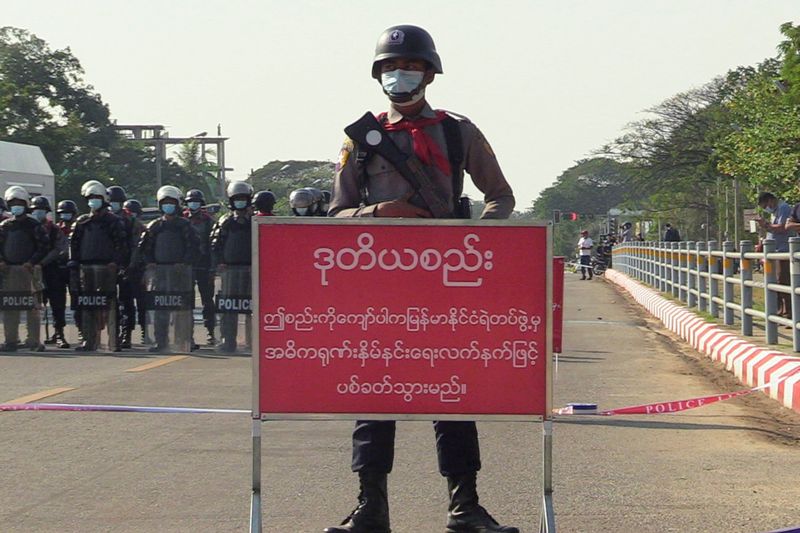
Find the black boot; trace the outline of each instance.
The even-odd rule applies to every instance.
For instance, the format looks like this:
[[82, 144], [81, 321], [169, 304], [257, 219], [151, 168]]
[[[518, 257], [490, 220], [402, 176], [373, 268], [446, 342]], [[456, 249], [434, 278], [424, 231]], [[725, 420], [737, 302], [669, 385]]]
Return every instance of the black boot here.
[[343, 522], [340, 526], [326, 528], [323, 533], [390, 533], [390, 527], [387, 488], [387, 474], [381, 473], [359, 472], [360, 488], [358, 499], [358, 505]]
[[70, 344], [66, 341], [64, 333], [63, 327], [61, 328], [56, 328], [56, 331], [53, 337], [57, 342], [57, 347], [60, 348], [66, 349], [70, 348]]
[[446, 533], [519, 533], [519, 528], [500, 525], [479, 503], [476, 485], [476, 472], [447, 477], [450, 500]]

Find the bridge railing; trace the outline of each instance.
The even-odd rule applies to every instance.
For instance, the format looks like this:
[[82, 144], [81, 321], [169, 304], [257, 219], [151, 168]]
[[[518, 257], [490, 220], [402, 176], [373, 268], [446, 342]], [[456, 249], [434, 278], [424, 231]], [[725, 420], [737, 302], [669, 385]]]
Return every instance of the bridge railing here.
[[[740, 241], [739, 251], [734, 251], [734, 243], [728, 240], [720, 245], [717, 241], [699, 242], [628, 242], [616, 246], [613, 251], [613, 268], [681, 301], [688, 307], [707, 313], [733, 327], [738, 319], [743, 336], [753, 336], [754, 318], [763, 326], [766, 344], [778, 344], [778, 326], [786, 326], [792, 329], [793, 350], [800, 353], [800, 330], [797, 323], [800, 318], [800, 238], [789, 238], [789, 252], [775, 252], [775, 242], [769, 239], [764, 241], [762, 252], [755, 252], [752, 241]], [[791, 316], [778, 316], [778, 294], [789, 294], [791, 303]], [[790, 285], [783, 285], [778, 282], [777, 261], [789, 262]], [[763, 264], [763, 276], [753, 274]]]

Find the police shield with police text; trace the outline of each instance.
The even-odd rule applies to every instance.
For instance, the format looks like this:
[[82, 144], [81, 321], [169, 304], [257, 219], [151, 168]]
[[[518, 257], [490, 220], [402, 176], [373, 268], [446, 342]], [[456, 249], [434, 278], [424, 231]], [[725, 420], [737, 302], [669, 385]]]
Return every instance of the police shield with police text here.
[[70, 262], [72, 291], [77, 295], [77, 307], [81, 315], [79, 327], [83, 342], [76, 350], [83, 351], [93, 351], [99, 349], [101, 330], [107, 329], [109, 349], [117, 350], [117, 274], [119, 267], [124, 266], [127, 255], [127, 239], [122, 221], [109, 211], [108, 194], [106, 187], [98, 181], [91, 180], [83, 184], [81, 194], [86, 199], [90, 212], [79, 217], [74, 225], [70, 242]]
[[[418, 27], [406, 25], [388, 28], [379, 38], [372, 67], [372, 77], [381, 84], [390, 101], [389, 111], [376, 117], [366, 115], [345, 130], [349, 135], [339, 153], [329, 215], [343, 217], [368, 217], [457, 218], [469, 216], [460, 208], [464, 171], [469, 173], [474, 185], [484, 193], [485, 206], [481, 219], [506, 219], [514, 208], [514, 197], [489, 144], [477, 127], [466, 118], [448, 112], [432, 110], [425, 98], [426, 88], [443, 69], [430, 34]], [[518, 533], [518, 528], [499, 525], [479, 503], [476, 484], [477, 473], [481, 466], [477, 430], [474, 422], [437, 421], [434, 425], [440, 474], [447, 478], [450, 500], [445, 531], [453, 533]], [[395, 423], [391, 421], [357, 421], [353, 436], [353, 470], [359, 474], [360, 490], [357, 506], [340, 526], [327, 528], [326, 533], [388, 533], [390, 529], [387, 486], [387, 476], [393, 466]]]
[[[196, 234], [188, 220], [180, 216], [180, 205], [183, 195], [177, 187], [166, 185], [157, 190], [157, 199], [162, 216], [148, 224], [140, 243], [141, 258], [145, 265], [144, 282], [146, 307], [154, 312], [154, 330], [156, 345], [150, 348], [150, 352], [166, 352], [172, 347], [177, 350], [188, 351], [191, 346], [193, 323], [192, 311], [193, 307], [192, 274], [191, 270], [198, 247]], [[173, 326], [170, 343], [170, 325]]]
[[137, 246], [138, 241], [133, 241], [132, 237], [134, 233], [133, 221], [122, 208], [127, 200], [127, 195], [123, 187], [114, 185], [108, 188], [109, 206], [110, 211], [119, 218], [124, 228], [126, 237], [125, 255], [124, 260], [118, 271], [118, 302], [119, 306], [118, 333], [118, 348], [131, 348], [132, 343], [131, 337], [135, 322], [134, 290], [128, 268], [130, 264], [131, 251]]
[[12, 216], [0, 222], [0, 310], [2, 310], [5, 341], [0, 350], [12, 352], [18, 350], [20, 316], [22, 311], [26, 312], [27, 339], [24, 344], [25, 348], [37, 351], [44, 351], [44, 345], [40, 342], [42, 274], [40, 265], [49, 250], [49, 240], [46, 231], [41, 223], [33, 217], [28, 215], [29, 194], [22, 186], [11, 186], [5, 192], [4, 197]]
[[231, 212], [220, 219], [212, 235], [211, 243], [213, 260], [221, 281], [221, 290], [217, 298], [218, 310], [221, 314], [221, 332], [222, 340], [220, 352], [236, 352], [239, 314], [246, 314], [245, 323], [246, 344], [251, 345], [251, 334], [249, 309], [243, 309], [244, 302], [248, 301], [245, 297], [250, 294], [251, 236], [251, 202], [253, 195], [253, 189], [249, 184], [242, 181], [235, 181], [228, 184], [227, 193]]

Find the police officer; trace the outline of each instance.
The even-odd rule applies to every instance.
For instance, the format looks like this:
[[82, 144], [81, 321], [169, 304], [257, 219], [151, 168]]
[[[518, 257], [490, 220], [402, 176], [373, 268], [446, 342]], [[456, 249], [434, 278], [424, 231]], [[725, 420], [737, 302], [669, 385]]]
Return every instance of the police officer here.
[[[147, 266], [156, 265], [184, 265], [191, 266], [194, 262], [194, 254], [198, 247], [196, 234], [189, 221], [181, 216], [180, 205], [183, 198], [182, 192], [176, 187], [169, 185], [164, 185], [157, 192], [157, 200], [162, 216], [148, 224], [142, 236], [139, 247], [142, 260]], [[154, 320], [154, 331], [156, 344], [148, 350], [154, 352], [165, 352], [168, 348], [170, 312], [156, 310]]]
[[[514, 208], [514, 197], [490, 146], [478, 128], [466, 118], [430, 108], [425, 97], [426, 89], [443, 70], [431, 36], [423, 28], [405, 25], [388, 28], [379, 38], [372, 67], [372, 77], [379, 82], [390, 101], [388, 112], [378, 116], [386, 133], [402, 150], [419, 158], [424, 170], [456, 216], [465, 169], [486, 198], [482, 218], [507, 218]], [[432, 217], [430, 209], [403, 176], [387, 160], [346, 138], [337, 163], [329, 215], [344, 217]], [[476, 425], [472, 422], [439, 421], [434, 423], [440, 473], [447, 478], [450, 500], [446, 531], [458, 533], [496, 532], [518, 533], [518, 528], [499, 525], [478, 502], [476, 478], [481, 465]], [[341, 526], [325, 529], [329, 533], [388, 533], [390, 529], [387, 490], [387, 474], [392, 470], [395, 424], [390, 421], [357, 421], [353, 436], [353, 470], [359, 474], [361, 490], [357, 507]]]
[[131, 223], [131, 232], [129, 241], [131, 245], [130, 261], [127, 270], [127, 275], [130, 285], [135, 305], [135, 313], [131, 316], [132, 320], [131, 329], [138, 323], [141, 330], [141, 342], [148, 345], [151, 341], [147, 338], [146, 325], [147, 310], [144, 301], [144, 290], [142, 285], [143, 265], [138, 245], [146, 228], [141, 218], [143, 212], [141, 202], [135, 199], [127, 199], [123, 205], [123, 211]]
[[[16, 275], [8, 272], [8, 266], [22, 266], [33, 275], [33, 281], [27, 275], [19, 279], [20, 286], [15, 288], [24, 292], [35, 291], [37, 274], [35, 268], [42, 260], [48, 252], [49, 244], [47, 233], [41, 223], [27, 214], [30, 194], [21, 186], [11, 186], [5, 192], [4, 197], [12, 217], [0, 222], [0, 270], [3, 274], [5, 284], [14, 285]], [[7, 310], [2, 313], [5, 333], [5, 344], [0, 347], [1, 351], [16, 351], [19, 339], [20, 310]], [[44, 351], [44, 346], [40, 341], [41, 316], [37, 301], [36, 307], [27, 310], [27, 330], [28, 338], [25, 344], [27, 348], [37, 351]], [[15, 290], [13, 286], [6, 289]]]
[[[104, 266], [109, 271], [101, 276], [99, 271], [95, 272], [102, 277], [84, 279], [84, 283], [97, 285], [92, 287], [84, 286], [83, 290], [96, 289], [99, 284], [105, 285], [105, 275], [116, 275], [119, 268], [125, 265], [128, 244], [122, 220], [109, 211], [108, 195], [106, 187], [98, 180], [90, 180], [83, 184], [81, 194], [86, 199], [90, 212], [80, 216], [75, 223], [70, 241], [70, 260], [69, 265], [73, 270], [72, 274], [78, 279], [79, 274], [77, 269], [81, 267]], [[117, 313], [113, 310], [91, 310], [92, 323], [87, 325], [82, 317], [79, 326], [83, 340], [77, 351], [94, 351], [98, 349], [99, 332], [108, 312]], [[116, 331], [109, 331], [109, 336], [116, 336]]]
[[118, 287], [118, 303], [120, 311], [118, 323], [118, 344], [120, 348], [128, 349], [132, 347], [131, 337], [135, 324], [135, 317], [136, 311], [134, 303], [133, 288], [128, 270], [132, 250], [138, 245], [138, 241], [133, 241], [133, 221], [123, 209], [127, 196], [125, 188], [115, 185], [108, 188], [109, 208], [112, 213], [120, 218], [127, 236], [126, 247], [126, 255], [123, 262], [120, 266], [117, 283]]
[[[77, 204], [71, 200], [63, 200], [58, 203], [56, 210], [57, 219], [57, 225], [69, 242], [76, 221], [79, 215]], [[81, 315], [77, 307], [77, 294], [75, 284], [70, 283], [70, 269], [68, 268], [69, 260], [62, 270], [63, 283], [66, 285], [70, 298], [70, 308], [73, 313], [73, 319], [80, 332], [80, 323]]]
[[65, 276], [69, 247], [68, 239], [60, 227], [47, 218], [47, 214], [52, 211], [49, 200], [44, 196], [35, 196], [31, 202], [31, 215], [42, 224], [48, 236], [49, 250], [41, 262], [45, 288], [44, 293], [45, 305], [49, 302], [52, 311], [54, 323], [54, 332], [51, 338], [45, 340], [45, 344], [56, 344], [60, 348], [67, 348], [71, 347], [64, 337], [64, 329], [66, 325], [66, 306], [67, 280]]
[[183, 215], [190, 223], [197, 236], [198, 247], [193, 268], [193, 285], [196, 285], [201, 298], [203, 322], [207, 332], [206, 342], [207, 346], [215, 346], [216, 342], [214, 329], [216, 324], [214, 304], [214, 277], [211, 268], [211, 246], [210, 241], [215, 222], [213, 218], [204, 208], [206, 204], [204, 193], [198, 189], [190, 189], [184, 199], [185, 208]]
[[[243, 181], [233, 181], [228, 185], [227, 190], [230, 212], [221, 218], [214, 229], [211, 240], [212, 256], [216, 271], [224, 277], [224, 273], [228, 266], [251, 266], [251, 202], [253, 195], [253, 189], [251, 185]], [[220, 352], [235, 352], [237, 344], [238, 314], [228, 313], [221, 317], [221, 330], [222, 342], [220, 346]], [[223, 286], [223, 292], [227, 288]]]
[[296, 216], [314, 216], [315, 214], [316, 208], [314, 196], [308, 188], [302, 188], [293, 191], [290, 193], [289, 202], [292, 213]]
[[276, 200], [275, 195], [269, 190], [257, 192], [253, 198], [253, 205], [256, 211], [254, 214], [257, 216], [274, 216], [273, 210]]

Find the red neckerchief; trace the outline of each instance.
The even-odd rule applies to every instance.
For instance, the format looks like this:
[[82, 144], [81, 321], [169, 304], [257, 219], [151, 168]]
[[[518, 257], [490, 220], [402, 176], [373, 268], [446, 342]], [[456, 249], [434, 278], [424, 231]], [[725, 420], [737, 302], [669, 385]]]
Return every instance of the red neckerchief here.
[[412, 137], [414, 152], [422, 163], [428, 165], [434, 164], [444, 174], [449, 176], [451, 173], [451, 167], [449, 161], [444, 155], [441, 149], [430, 135], [424, 131], [425, 127], [439, 123], [446, 118], [446, 112], [437, 109], [433, 118], [421, 118], [413, 121], [405, 118], [394, 124], [390, 123], [386, 120], [387, 113], [382, 113], [377, 117], [378, 121], [382, 123], [385, 131], [409, 131]]

